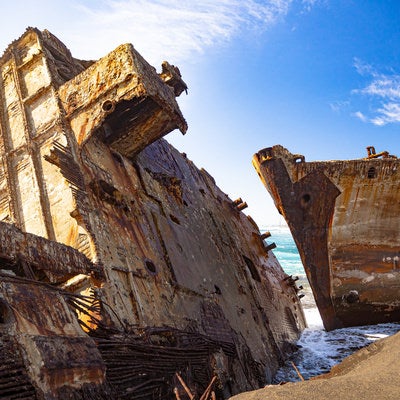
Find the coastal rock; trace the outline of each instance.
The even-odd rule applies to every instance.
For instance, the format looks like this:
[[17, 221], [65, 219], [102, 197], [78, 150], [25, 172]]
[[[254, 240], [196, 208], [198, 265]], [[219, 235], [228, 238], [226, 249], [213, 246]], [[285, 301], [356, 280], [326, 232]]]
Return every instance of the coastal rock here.
[[273, 400], [306, 399], [325, 400], [331, 398], [351, 400], [367, 399], [372, 400], [397, 400], [399, 396], [399, 385], [397, 377], [400, 373], [400, 360], [398, 351], [400, 344], [400, 332], [391, 337], [380, 340], [346, 358], [343, 362], [333, 367], [330, 373], [319, 376], [303, 382], [289, 383], [279, 386], [270, 385], [260, 390], [245, 393], [232, 397], [232, 400]]

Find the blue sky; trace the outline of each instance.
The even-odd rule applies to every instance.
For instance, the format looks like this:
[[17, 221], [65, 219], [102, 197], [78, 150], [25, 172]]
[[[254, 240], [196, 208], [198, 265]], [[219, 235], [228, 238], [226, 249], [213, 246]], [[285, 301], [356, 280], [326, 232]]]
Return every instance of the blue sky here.
[[15, 0], [1, 5], [0, 49], [5, 49], [10, 42], [21, 35], [27, 26], [48, 29], [62, 40], [77, 58], [96, 59], [104, 55], [121, 43], [131, 42], [158, 71], [163, 60], [178, 65], [189, 88], [189, 94], [178, 99], [190, 128], [184, 137], [178, 132], [169, 133], [167, 140], [215, 177], [218, 184], [232, 199], [242, 197], [249, 205], [247, 211], [262, 228], [274, 225], [281, 221], [251, 164], [252, 155], [262, 148], [281, 143], [294, 153], [304, 154], [307, 160], [346, 159], [365, 157], [368, 144], [400, 156], [399, 134], [400, 118], [400, 2], [396, 0], [198, 0], [97, 0], [75, 1], [46, 0], [30, 1]]

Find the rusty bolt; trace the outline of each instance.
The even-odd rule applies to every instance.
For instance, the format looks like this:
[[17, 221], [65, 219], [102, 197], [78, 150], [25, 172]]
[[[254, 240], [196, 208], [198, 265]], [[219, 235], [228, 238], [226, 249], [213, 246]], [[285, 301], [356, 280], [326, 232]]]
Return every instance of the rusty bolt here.
[[232, 203], [234, 206], [238, 206], [239, 204], [243, 203], [243, 201], [241, 197], [239, 197], [239, 198], [233, 201]]
[[265, 245], [265, 249], [267, 252], [277, 247], [275, 243], [273, 241], [272, 243], [266, 246]]
[[271, 233], [268, 231], [260, 235], [261, 240], [264, 240], [271, 236]]
[[240, 204], [236, 207], [237, 209], [237, 210], [241, 211], [249, 206], [246, 204], [248, 203], [244, 202]]

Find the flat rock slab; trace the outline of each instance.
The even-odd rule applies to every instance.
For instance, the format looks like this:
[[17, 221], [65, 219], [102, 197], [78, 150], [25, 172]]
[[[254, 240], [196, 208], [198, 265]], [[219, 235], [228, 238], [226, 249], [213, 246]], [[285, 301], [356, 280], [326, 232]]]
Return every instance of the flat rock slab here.
[[398, 400], [400, 387], [400, 359], [399, 355], [400, 341], [400, 332], [395, 335], [378, 341], [346, 358], [343, 362], [332, 368], [330, 373], [319, 376], [307, 381], [274, 386], [268, 386], [262, 389], [250, 392], [246, 392], [230, 398], [236, 400], [279, 400], [283, 399], [310, 400], [342, 399], [351, 400], [367, 399], [372, 400]]

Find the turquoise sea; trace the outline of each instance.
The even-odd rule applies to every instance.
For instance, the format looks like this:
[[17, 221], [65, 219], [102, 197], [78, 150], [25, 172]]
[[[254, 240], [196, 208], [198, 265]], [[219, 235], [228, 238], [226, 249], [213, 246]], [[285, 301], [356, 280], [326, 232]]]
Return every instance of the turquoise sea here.
[[299, 277], [297, 284], [303, 286], [302, 293], [306, 295], [301, 299], [308, 325], [297, 343], [299, 348], [282, 367], [275, 376], [274, 383], [294, 381], [300, 380], [292, 365], [292, 361], [305, 379], [327, 372], [336, 364], [355, 351], [379, 339], [392, 335], [400, 330], [400, 323], [378, 324], [378, 325], [339, 329], [329, 332], [325, 332], [317, 309], [295, 244], [288, 228], [284, 226], [266, 228], [272, 235], [267, 239], [268, 243], [276, 242], [277, 247], [273, 251], [285, 272], [290, 275]]
[[273, 252], [280, 262], [286, 273], [290, 275], [298, 275], [305, 276], [304, 269], [302, 265], [298, 251], [290, 232], [289, 228], [276, 226], [268, 229], [272, 236], [266, 241], [277, 243], [277, 248]]
[[273, 251], [275, 256], [277, 257], [282, 267], [287, 274], [300, 278], [297, 282], [297, 286], [301, 286], [304, 288], [301, 292], [304, 296], [302, 299], [303, 306], [306, 310], [306, 315], [313, 319], [313, 320], [308, 323], [322, 325], [318, 312], [315, 306], [315, 302], [308, 282], [306, 276], [297, 248], [288, 227], [284, 226], [274, 226], [268, 229], [272, 236], [267, 239], [268, 244], [269, 243], [275, 242], [277, 246]]

